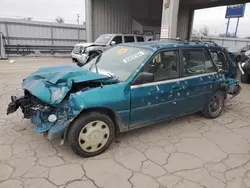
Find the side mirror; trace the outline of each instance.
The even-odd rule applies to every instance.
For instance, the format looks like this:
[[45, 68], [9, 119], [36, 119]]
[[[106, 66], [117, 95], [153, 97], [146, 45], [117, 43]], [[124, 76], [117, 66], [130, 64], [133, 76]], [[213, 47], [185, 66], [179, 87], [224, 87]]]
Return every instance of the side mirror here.
[[111, 41], [110, 45], [112, 46], [116, 45], [116, 41]]
[[133, 85], [137, 85], [147, 83], [153, 82], [154, 80], [154, 74], [152, 73], [143, 72], [141, 73], [137, 76], [133, 82]]

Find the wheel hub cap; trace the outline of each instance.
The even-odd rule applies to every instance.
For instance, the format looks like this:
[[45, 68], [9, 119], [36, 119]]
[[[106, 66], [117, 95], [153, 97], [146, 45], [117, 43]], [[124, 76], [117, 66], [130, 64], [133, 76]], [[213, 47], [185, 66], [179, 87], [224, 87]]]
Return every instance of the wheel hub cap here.
[[101, 121], [92, 121], [84, 126], [79, 134], [79, 140], [78, 138], [79, 145], [84, 151], [89, 152], [95, 152], [99, 150], [104, 147], [107, 142], [109, 138], [110, 132], [109, 128], [105, 122]]

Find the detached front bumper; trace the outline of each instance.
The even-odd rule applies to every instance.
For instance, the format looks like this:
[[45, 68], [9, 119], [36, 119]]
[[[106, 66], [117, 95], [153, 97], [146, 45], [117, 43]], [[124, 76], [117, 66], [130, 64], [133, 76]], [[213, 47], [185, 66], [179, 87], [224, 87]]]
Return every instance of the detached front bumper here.
[[18, 99], [17, 98], [16, 96], [11, 96], [11, 103], [9, 103], [7, 110], [7, 115], [11, 114], [17, 111], [17, 110], [20, 106], [23, 100], [24, 100], [23, 97]]
[[11, 96], [11, 101], [8, 106], [7, 111], [7, 115], [11, 114], [15, 112], [16, 112], [19, 107], [21, 108], [24, 115], [24, 118], [31, 118], [29, 117], [33, 115], [33, 113], [30, 109], [29, 107], [31, 106], [31, 105], [25, 96], [21, 97]]

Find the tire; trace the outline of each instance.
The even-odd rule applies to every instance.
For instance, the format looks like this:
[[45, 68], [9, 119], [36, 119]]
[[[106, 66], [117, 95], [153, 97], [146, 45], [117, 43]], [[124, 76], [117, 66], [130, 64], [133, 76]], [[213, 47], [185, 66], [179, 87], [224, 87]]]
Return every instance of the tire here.
[[241, 82], [244, 83], [248, 83], [248, 78], [249, 76], [246, 72], [245, 74], [241, 74]]
[[211, 99], [205, 107], [202, 113], [206, 118], [214, 119], [220, 116], [224, 109], [225, 99], [225, 92], [221, 91], [217, 91], [212, 97]]
[[115, 134], [115, 127], [114, 123], [109, 116], [96, 112], [89, 112], [91, 113], [87, 113], [80, 116], [74, 121], [69, 129], [67, 138], [70, 146], [73, 151], [73, 152], [82, 157], [92, 157], [100, 154], [106, 150], [112, 142], [114, 140]]
[[75, 63], [79, 62], [76, 60], [78, 59], [73, 58], [72, 57], [72, 62]]

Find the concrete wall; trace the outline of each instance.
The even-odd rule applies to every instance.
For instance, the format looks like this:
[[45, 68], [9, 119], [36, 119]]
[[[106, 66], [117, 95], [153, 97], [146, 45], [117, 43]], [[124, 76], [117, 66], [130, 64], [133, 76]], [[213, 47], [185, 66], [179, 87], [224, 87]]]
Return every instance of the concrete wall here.
[[106, 33], [131, 33], [132, 31], [132, 21], [131, 16], [129, 12], [129, 4], [127, 1], [121, 0], [92, 0], [92, 31], [93, 35], [92, 37], [94, 41], [99, 35]]
[[[92, 41], [96, 39], [100, 35], [106, 33], [133, 33], [133, 27], [138, 28], [138, 24], [134, 23], [133, 24], [133, 20], [143, 20], [144, 23], [138, 23], [144, 26], [153, 26], [155, 31], [155, 28], [160, 28], [161, 24], [162, 4], [163, 0], [102, 0], [86, 0], [87, 4], [86, 9], [87, 27], [92, 27], [87, 29], [91, 32], [90, 39]], [[141, 27], [139, 30], [141, 31]], [[151, 24], [147, 23], [153, 23]]]
[[143, 27], [140, 23], [133, 19], [132, 22], [132, 30], [133, 34], [136, 30], [136, 32], [140, 32], [136, 34], [143, 34]]
[[86, 28], [82, 25], [79, 29], [77, 25], [69, 24], [61, 24], [46, 22], [26, 21], [14, 19], [8, 19], [0, 18], [0, 31], [4, 34], [6, 41], [8, 45], [27, 45], [50, 46], [72, 46], [79, 42], [83, 42], [86, 41]]
[[194, 10], [190, 7], [186, 5], [180, 4], [179, 9], [178, 17], [177, 32], [177, 37], [179, 37], [184, 40], [190, 38], [192, 31], [191, 32], [193, 24]]

